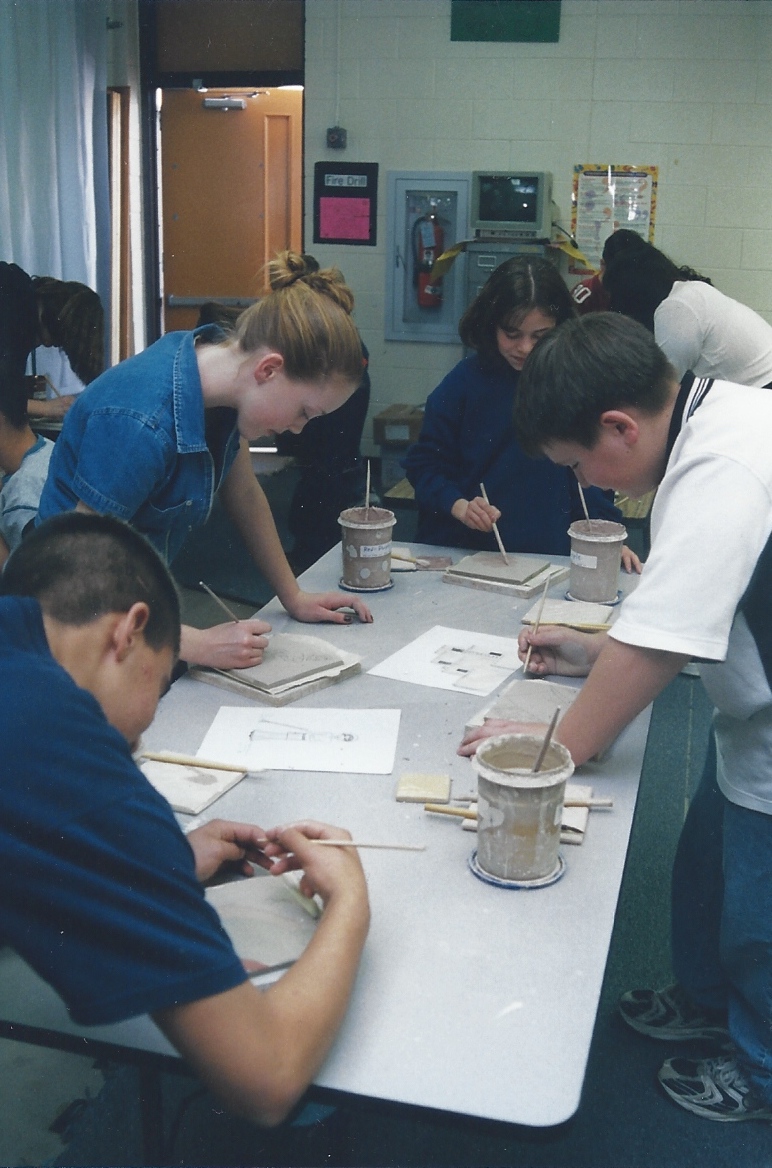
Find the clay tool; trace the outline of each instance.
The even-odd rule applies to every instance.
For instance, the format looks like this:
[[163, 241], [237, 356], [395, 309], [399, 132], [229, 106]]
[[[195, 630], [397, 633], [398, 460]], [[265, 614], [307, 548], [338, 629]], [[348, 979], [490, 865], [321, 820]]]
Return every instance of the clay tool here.
[[370, 459], [367, 460], [366, 481], [366, 504], [367, 518], [369, 519], [370, 498], [371, 484], [371, 472]]
[[[506, 565], [509, 566], [509, 561], [498, 528], [497, 523], [493, 522], [493, 532], [497, 542], [499, 550]], [[480, 488], [481, 494], [486, 504], [490, 505], [486, 490], [483, 483], [480, 483]]]
[[[453, 816], [465, 819], [478, 819], [478, 813], [474, 808], [466, 807], [467, 808], [438, 804], [428, 803], [423, 805], [425, 811], [436, 814]], [[587, 807], [592, 809], [609, 810], [613, 808], [613, 799], [604, 798], [572, 799], [570, 797], [565, 799], [563, 805], [567, 807]]]
[[550, 722], [542, 744], [537, 757], [532, 768], [532, 773], [536, 773], [540, 771], [556, 726], [561, 711], [561, 707], [557, 707]]
[[240, 619], [220, 597], [204, 582], [200, 579], [199, 584], [221, 608], [233, 622], [240, 623]]
[[154, 752], [148, 751], [142, 751], [141, 758], [153, 761], [165, 762], [180, 765], [206, 769], [213, 769], [243, 773], [249, 769], [244, 766], [223, 762], [208, 760], [189, 755], [167, 751]]
[[323, 846], [335, 846], [391, 850], [412, 851], [426, 851], [426, 845], [414, 845], [395, 843], [387, 843], [351, 840], [323, 839], [312, 839], [307, 842]]
[[[535, 623], [533, 629], [534, 633], [538, 632], [541, 618], [547, 594], [551, 580], [549, 575], [545, 581], [544, 588], [540, 602]], [[525, 661], [523, 667], [523, 676], [527, 677], [533, 645], [530, 641], [528, 648]]]
[[584, 493], [577, 476], [577, 485], [579, 492], [580, 498], [585, 516], [590, 531], [592, 531], [592, 521], [589, 514]]

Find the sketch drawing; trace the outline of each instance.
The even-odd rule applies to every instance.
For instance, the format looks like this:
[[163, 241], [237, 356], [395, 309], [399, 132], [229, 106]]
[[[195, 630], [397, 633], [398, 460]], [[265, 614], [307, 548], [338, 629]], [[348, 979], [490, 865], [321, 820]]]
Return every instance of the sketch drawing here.
[[258, 741], [273, 740], [277, 741], [328, 742], [336, 741], [349, 742], [355, 740], [356, 735], [346, 732], [335, 733], [330, 731], [316, 730], [283, 723], [264, 718], [258, 724], [250, 733], [250, 741]]

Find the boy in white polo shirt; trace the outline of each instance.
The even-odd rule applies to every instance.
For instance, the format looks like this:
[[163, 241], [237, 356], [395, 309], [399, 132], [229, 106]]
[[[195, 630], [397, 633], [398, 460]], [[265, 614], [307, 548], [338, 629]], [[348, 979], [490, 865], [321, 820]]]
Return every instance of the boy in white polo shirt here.
[[[596, 314], [564, 324], [538, 345], [522, 373], [515, 410], [516, 429], [523, 448], [573, 468], [581, 484], [617, 489], [635, 497], [659, 487], [652, 513], [652, 549], [637, 590], [627, 599], [610, 634], [600, 637], [557, 629], [521, 634], [521, 657], [532, 641], [531, 673], [589, 673], [587, 682], [556, 731], [578, 766], [608, 744], [694, 657], [702, 660], [702, 679], [715, 707], [715, 746], [709, 752], [702, 784], [684, 824], [673, 877], [673, 964], [679, 984], [664, 991], [640, 990], [624, 995], [620, 1006], [626, 1021], [642, 1033], [661, 1039], [726, 1038], [727, 1026], [733, 1045], [706, 1059], [673, 1058], [664, 1063], [658, 1077], [672, 1099], [698, 1115], [719, 1120], [772, 1119], [772, 605], [772, 395], [767, 391], [686, 375], [681, 383], [648, 332], [634, 321], [615, 314]], [[465, 738], [460, 752], [472, 753], [479, 737], [515, 727], [498, 721]]]

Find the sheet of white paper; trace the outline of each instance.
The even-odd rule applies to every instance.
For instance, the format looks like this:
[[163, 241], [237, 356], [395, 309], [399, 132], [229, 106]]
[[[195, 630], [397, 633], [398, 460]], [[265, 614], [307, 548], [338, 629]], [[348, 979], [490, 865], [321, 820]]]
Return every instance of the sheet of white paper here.
[[394, 764], [401, 712], [397, 709], [268, 709], [222, 706], [218, 712], [198, 751], [200, 757], [212, 757], [253, 770], [292, 770], [374, 774], [391, 774]]
[[435, 626], [368, 671], [372, 674], [442, 689], [461, 691], [484, 696], [491, 693], [520, 665], [516, 639], [449, 628], [444, 626]]

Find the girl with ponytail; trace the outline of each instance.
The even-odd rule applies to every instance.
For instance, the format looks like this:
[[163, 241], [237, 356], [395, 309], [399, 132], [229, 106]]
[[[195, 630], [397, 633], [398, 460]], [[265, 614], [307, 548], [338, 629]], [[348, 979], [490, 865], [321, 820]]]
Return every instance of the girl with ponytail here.
[[[168, 562], [174, 558], [190, 531], [206, 522], [216, 492], [236, 525], [257, 567], [271, 584], [286, 610], [297, 620], [342, 622], [352, 619], [337, 610], [353, 607], [361, 620], [373, 619], [360, 598], [335, 592], [314, 595], [300, 589], [285, 556], [266, 497], [252, 469], [248, 443], [260, 436], [300, 431], [309, 419], [336, 410], [348, 399], [362, 379], [362, 346], [352, 317], [353, 295], [336, 269], [321, 270], [310, 258], [284, 251], [269, 266], [270, 293], [247, 309], [228, 333], [215, 324], [167, 334], [144, 351], [105, 372], [83, 391], [68, 413], [53, 454], [36, 522], [70, 509], [116, 515], [142, 532]], [[183, 625], [181, 657], [188, 662], [224, 669], [250, 667], [261, 662], [269, 625], [256, 619], [198, 630]]]

